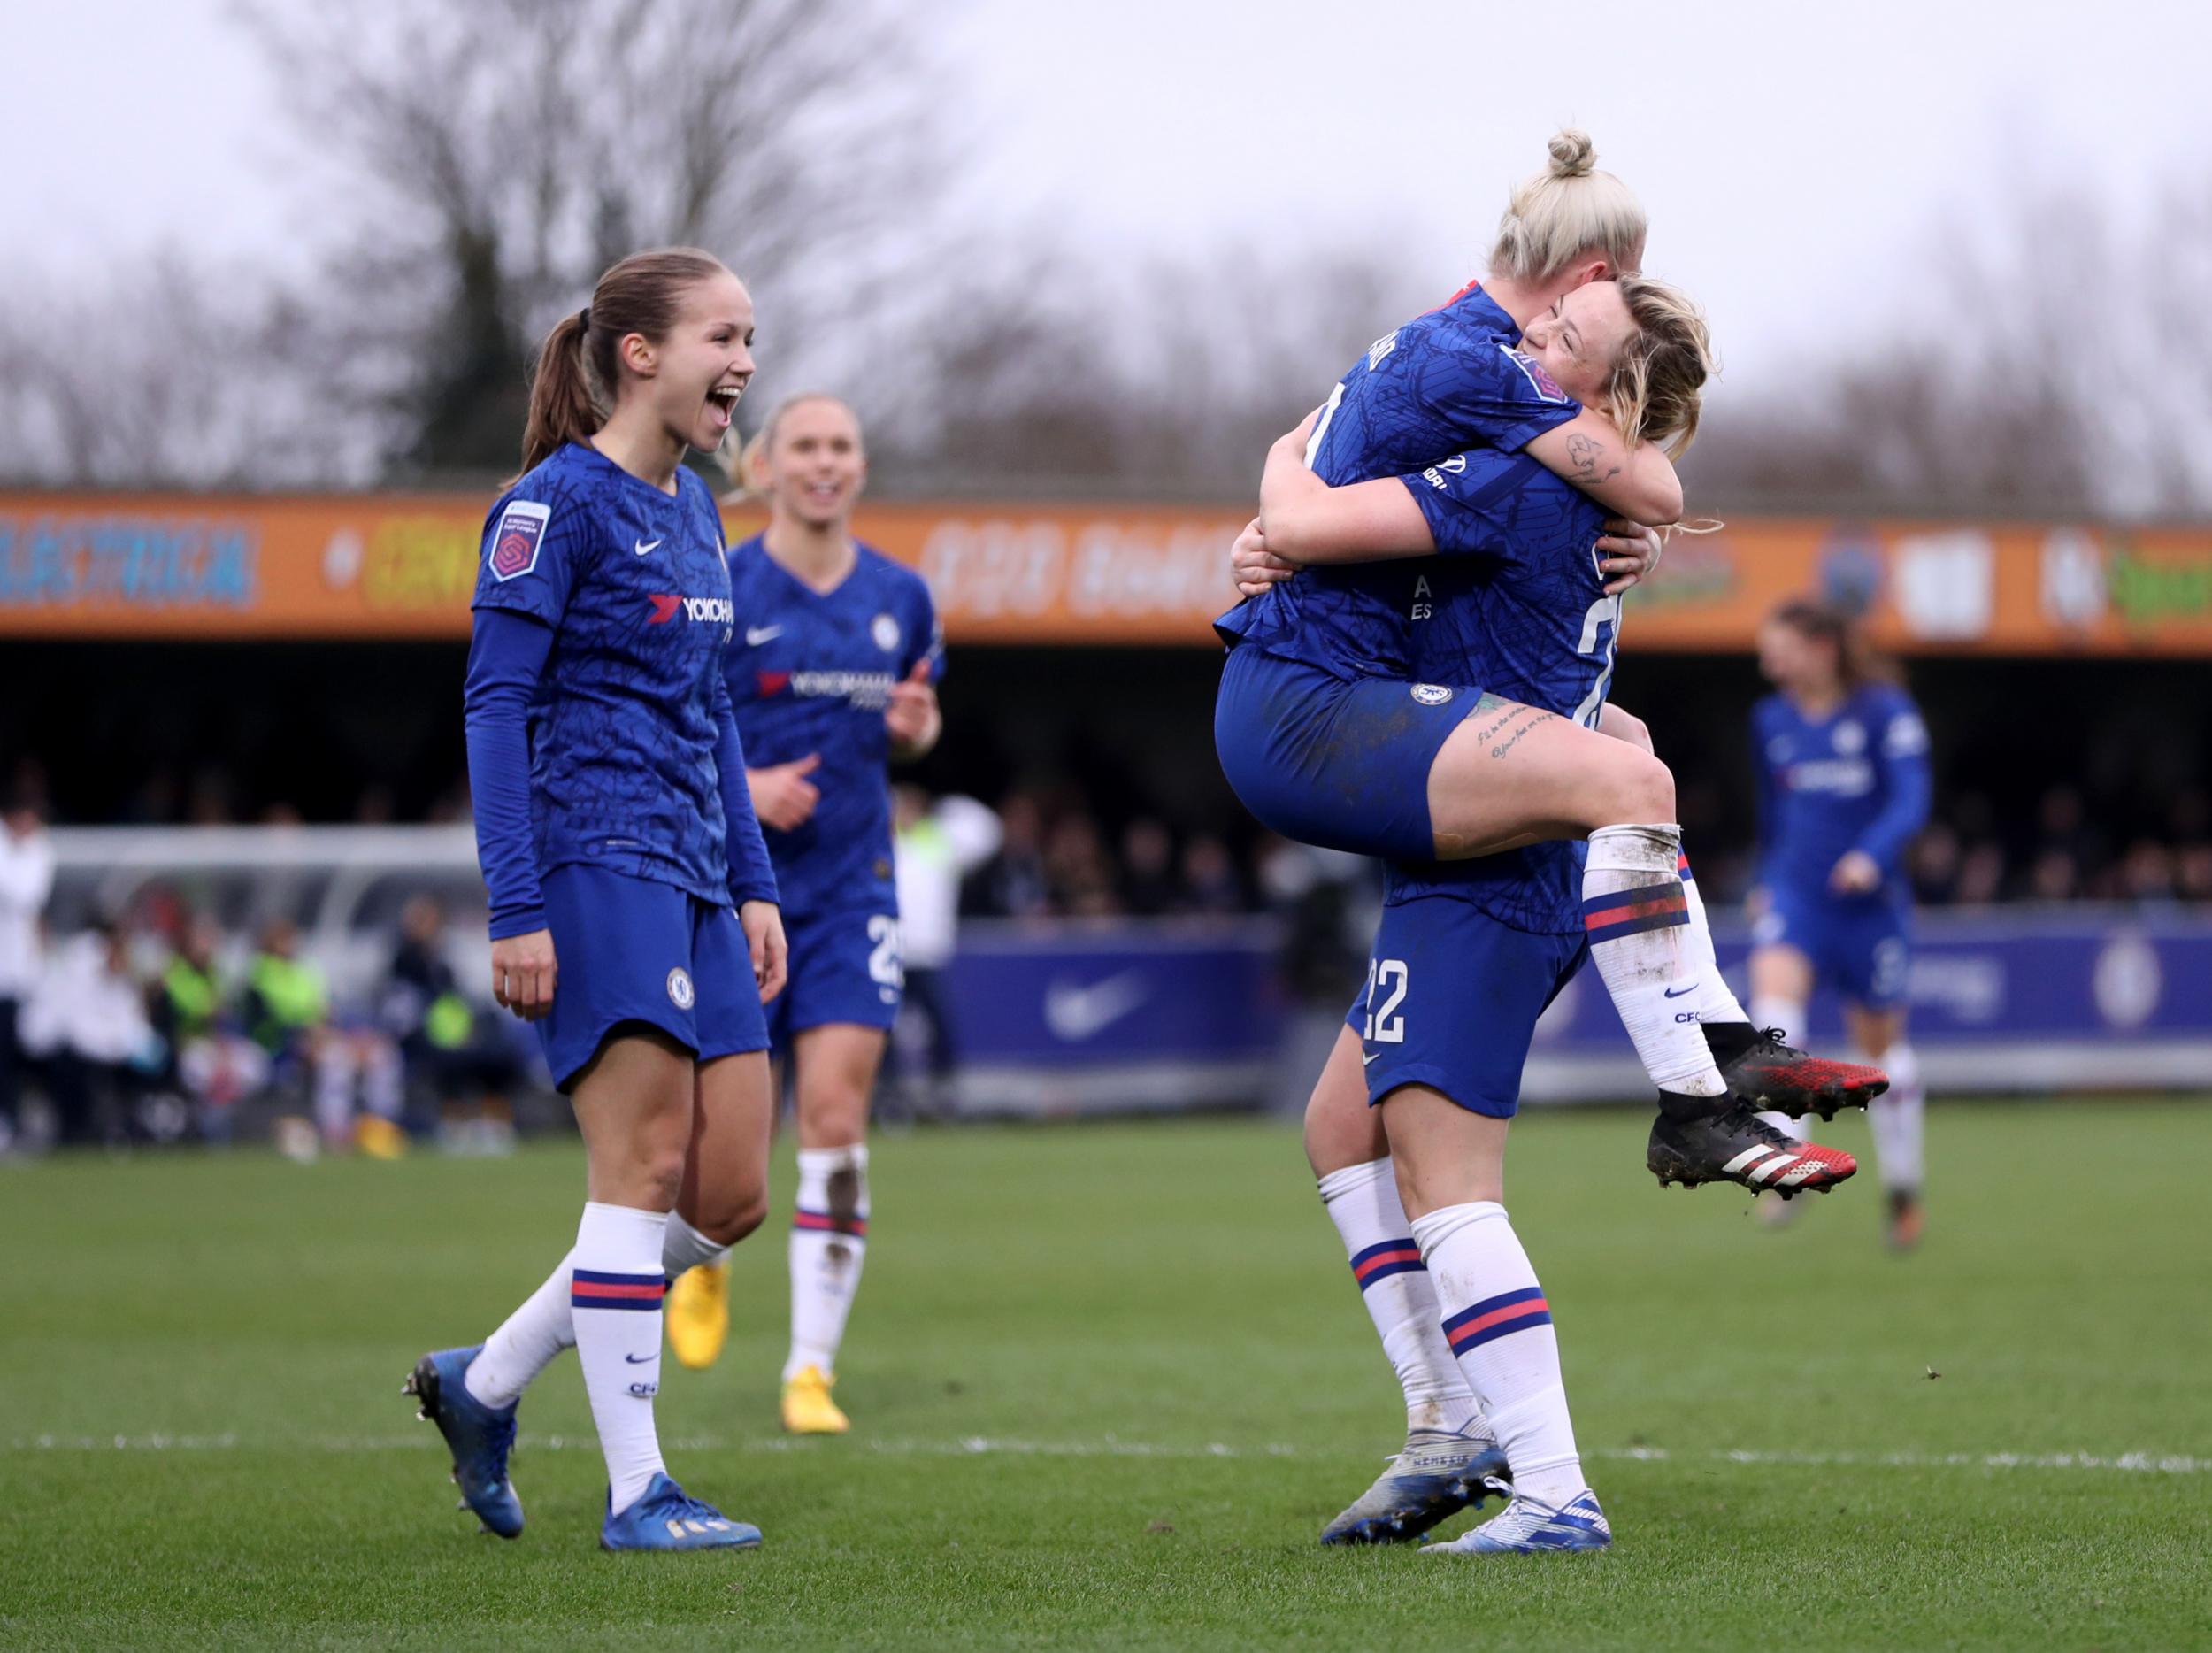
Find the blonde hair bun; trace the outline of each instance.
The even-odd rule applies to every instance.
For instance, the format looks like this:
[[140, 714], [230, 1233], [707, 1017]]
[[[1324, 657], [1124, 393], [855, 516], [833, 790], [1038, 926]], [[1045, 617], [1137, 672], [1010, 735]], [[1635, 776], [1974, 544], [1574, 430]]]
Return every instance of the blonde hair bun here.
[[1594, 169], [1594, 146], [1588, 134], [1575, 128], [1563, 128], [1548, 141], [1549, 171], [1552, 176], [1563, 178], [1586, 176]]

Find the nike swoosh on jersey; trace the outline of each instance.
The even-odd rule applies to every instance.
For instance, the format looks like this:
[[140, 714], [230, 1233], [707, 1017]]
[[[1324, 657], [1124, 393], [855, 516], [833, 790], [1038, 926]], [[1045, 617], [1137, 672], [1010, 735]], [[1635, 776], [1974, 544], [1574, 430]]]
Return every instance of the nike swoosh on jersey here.
[[658, 548], [664, 542], [657, 538], [649, 542], [641, 540], [634, 542], [634, 550], [638, 556], [645, 556]]
[[783, 629], [780, 625], [759, 628], [747, 627], [745, 637], [748, 646], [757, 647], [780, 635]]

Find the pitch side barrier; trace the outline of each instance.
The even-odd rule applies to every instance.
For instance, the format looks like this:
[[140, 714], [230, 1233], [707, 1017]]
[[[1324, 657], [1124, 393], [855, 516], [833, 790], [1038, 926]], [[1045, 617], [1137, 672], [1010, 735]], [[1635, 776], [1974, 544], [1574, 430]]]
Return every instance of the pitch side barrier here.
[[[1340, 1004], [1297, 1003], [1282, 986], [1280, 928], [1268, 919], [969, 922], [941, 982], [960, 1060], [955, 1098], [962, 1114], [1035, 1117], [1108, 1111], [1299, 1106], [1357, 981], [1348, 979]], [[2212, 1068], [2212, 911], [2078, 905], [1924, 912], [1909, 983], [1914, 1040], [1932, 1088], [1944, 1094], [2205, 1088]], [[60, 870], [50, 927], [63, 934], [94, 914], [147, 907], [163, 891], [215, 912], [233, 933], [238, 955], [258, 923], [280, 913], [300, 920], [341, 1001], [373, 998], [401, 902], [419, 888], [444, 896], [454, 919], [449, 946], [463, 982], [485, 981], [489, 964], [472, 832], [458, 826], [355, 828], [88, 828], [54, 833]], [[1524, 1087], [1530, 1102], [1548, 1103], [1640, 1098], [1647, 1087], [1600, 981], [1586, 970], [1540, 1023]], [[1844, 1044], [1839, 1005], [1816, 998], [1808, 1042], [1839, 1052]], [[1740, 993], [1747, 936], [1732, 926], [1718, 935], [1722, 965]]]
[[[967, 1105], [992, 1111], [1037, 1111], [1091, 1106], [1302, 1105], [1318, 1059], [1310, 1030], [1336, 1007], [1293, 1007], [1278, 987], [1277, 931], [1263, 920], [1210, 930], [1156, 921], [1044, 933], [1007, 924], [971, 925], [949, 975], [965, 1064], [961, 1092]], [[2212, 911], [2076, 906], [1924, 913], [1909, 980], [1914, 1042], [1931, 1087], [1946, 1094], [2205, 1088], [2212, 1071]], [[1586, 969], [1540, 1023], [1524, 1084], [1530, 1102], [1551, 1103], [1641, 1098], [1648, 1088], [1601, 981]], [[1844, 1049], [1839, 1005], [1825, 995], [1812, 1005], [1810, 1043]], [[1717, 939], [1724, 971], [1741, 992], [1748, 937], [1733, 926]], [[1307, 1057], [1290, 1072], [1278, 1056], [1302, 1021]]]

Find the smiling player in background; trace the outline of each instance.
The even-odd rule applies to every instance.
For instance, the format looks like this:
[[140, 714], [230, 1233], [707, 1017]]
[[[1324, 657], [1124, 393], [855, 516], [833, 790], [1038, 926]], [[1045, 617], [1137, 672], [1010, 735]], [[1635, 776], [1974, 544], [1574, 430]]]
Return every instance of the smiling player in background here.
[[[920, 577], [853, 538], [850, 519], [867, 473], [860, 426], [850, 408], [829, 395], [807, 394], [783, 402], [745, 456], [745, 481], [769, 499], [770, 526], [728, 553], [732, 586], [746, 623], [727, 652], [727, 682], [753, 766], [749, 778], [782, 895], [791, 951], [791, 986], [771, 1014], [775, 1051], [793, 1070], [799, 1148], [796, 1206], [789, 1244], [790, 1345], [782, 1373], [781, 1420], [795, 1434], [843, 1433], [849, 1421], [832, 1397], [837, 1357], [864, 1259], [870, 1208], [866, 1132], [871, 1098], [901, 1001], [902, 980], [887, 765], [925, 757], [942, 731], [935, 688], [943, 656], [933, 601]], [[671, 1304], [671, 1344], [684, 1365], [703, 1368], [717, 1359], [727, 1334], [727, 1266], [700, 1268], [677, 1281]]]

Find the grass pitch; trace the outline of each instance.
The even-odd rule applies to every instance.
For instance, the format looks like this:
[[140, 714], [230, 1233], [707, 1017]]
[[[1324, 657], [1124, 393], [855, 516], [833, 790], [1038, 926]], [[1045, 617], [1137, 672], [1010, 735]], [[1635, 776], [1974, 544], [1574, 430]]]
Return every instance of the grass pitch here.
[[[58, 1162], [0, 1172], [0, 1645], [14, 1648], [2170, 1648], [2212, 1644], [2212, 1236], [2200, 1198], [2212, 1107], [2108, 1103], [1939, 1108], [1932, 1119], [1930, 1238], [1917, 1257], [1886, 1256], [1871, 1172], [1770, 1233], [1735, 1190], [1659, 1191], [1640, 1169], [1643, 1124], [1624, 1112], [1535, 1116], [1517, 1134], [1510, 1200], [1555, 1312], [1582, 1447], [1618, 1537], [1609, 1555], [1482, 1561], [1317, 1548], [1317, 1527], [1373, 1476], [1400, 1436], [1397, 1395], [1288, 1129], [1232, 1122], [935, 1132], [879, 1143], [868, 1271], [840, 1374], [851, 1437], [787, 1442], [773, 1417], [785, 1305], [782, 1236], [773, 1226], [740, 1251], [732, 1347], [707, 1374], [665, 1364], [659, 1418], [672, 1470], [690, 1488], [767, 1531], [757, 1554], [609, 1557], [595, 1548], [603, 1480], [574, 1362], [564, 1359], [526, 1401], [516, 1472], [530, 1526], [512, 1544], [479, 1535], [454, 1505], [438, 1441], [397, 1390], [420, 1349], [481, 1337], [558, 1257], [581, 1196], [579, 1150], [544, 1146], [509, 1161], [292, 1165], [259, 1154]], [[1827, 1136], [1865, 1152], [1858, 1120]]]

